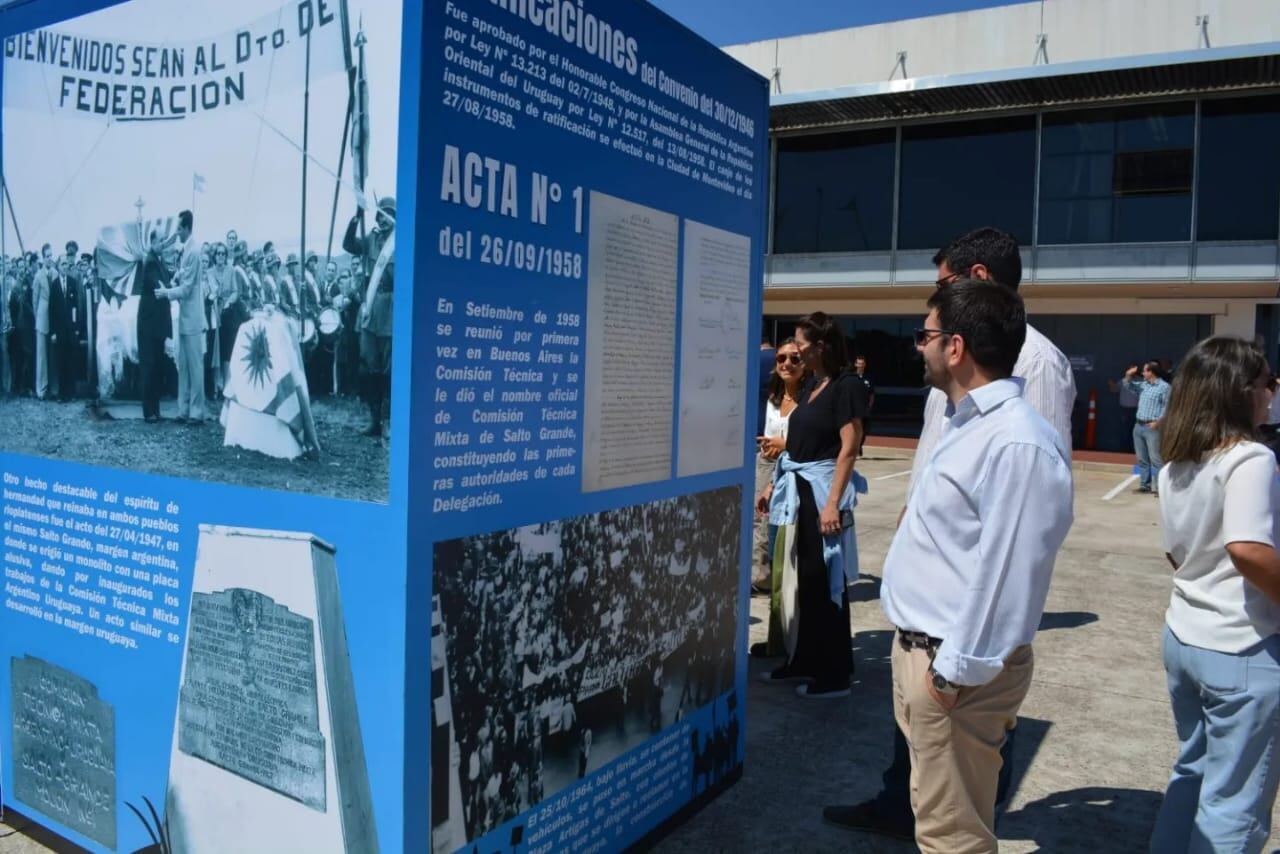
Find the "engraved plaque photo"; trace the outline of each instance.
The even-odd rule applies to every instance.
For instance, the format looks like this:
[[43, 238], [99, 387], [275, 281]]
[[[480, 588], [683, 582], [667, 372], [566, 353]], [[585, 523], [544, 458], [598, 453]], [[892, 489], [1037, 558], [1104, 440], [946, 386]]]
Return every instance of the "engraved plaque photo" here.
[[228, 851], [305, 851], [309, 854], [376, 854], [379, 849], [333, 547], [310, 533], [201, 525], [171, 746], [165, 814], [173, 854], [221, 854]]
[[319, 729], [312, 619], [295, 614], [259, 592], [235, 587], [218, 593], [194, 593], [191, 609], [186, 669], [179, 700], [179, 749], [320, 811], [325, 809], [325, 740]]
[[116, 847], [115, 713], [113, 706], [100, 699], [96, 685], [71, 672], [36, 657], [11, 658], [12, 733], [14, 789], [18, 799], [107, 847]]

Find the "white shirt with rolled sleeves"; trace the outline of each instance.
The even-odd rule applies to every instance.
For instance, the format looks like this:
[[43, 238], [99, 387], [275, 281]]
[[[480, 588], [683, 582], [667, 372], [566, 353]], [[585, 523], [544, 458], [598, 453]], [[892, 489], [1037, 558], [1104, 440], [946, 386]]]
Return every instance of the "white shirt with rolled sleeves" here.
[[[1074, 377], [1069, 360], [1048, 338], [1028, 324], [1024, 343], [1014, 367], [1013, 376], [1025, 380], [1023, 398], [1060, 433], [1069, 461], [1072, 445], [1072, 431], [1071, 418], [1076, 396]], [[920, 473], [936, 446], [946, 424], [947, 396], [936, 388], [930, 390], [925, 405], [923, 427], [917, 446], [908, 488], [908, 496], [914, 491]]]
[[1014, 649], [1033, 640], [1044, 609], [1054, 562], [1073, 521], [1073, 486], [1069, 455], [1060, 434], [1022, 397], [1023, 380], [1013, 378], [995, 381], [972, 391], [951, 412], [933, 455], [918, 476], [918, 483], [885, 560], [881, 598], [886, 617], [899, 629], [920, 632], [942, 640], [933, 663], [935, 671], [956, 685], [983, 685], [995, 678]]

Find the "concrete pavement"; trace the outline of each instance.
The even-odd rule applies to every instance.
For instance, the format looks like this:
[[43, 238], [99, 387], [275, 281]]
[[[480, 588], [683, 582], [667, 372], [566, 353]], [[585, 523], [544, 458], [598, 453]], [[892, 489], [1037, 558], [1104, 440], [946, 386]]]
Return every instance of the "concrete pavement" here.
[[[1175, 753], [1176, 742], [1160, 655], [1160, 640], [1170, 588], [1170, 571], [1161, 547], [1157, 499], [1125, 489], [1106, 502], [1103, 497], [1129, 476], [1126, 469], [1093, 465], [1076, 467], [1076, 522], [1057, 563], [1044, 620], [1035, 642], [1036, 668], [1033, 686], [1021, 710], [1016, 756], [1016, 792], [998, 830], [1003, 852], [1144, 852]], [[857, 802], [875, 795], [891, 758], [893, 728], [889, 657], [891, 631], [878, 602], [881, 566], [906, 492], [909, 451], [868, 447], [869, 458], [858, 465], [872, 486], [856, 514], [862, 577], [853, 590], [856, 684], [849, 700], [819, 702], [798, 699], [789, 688], [749, 681], [743, 779], [656, 846], [662, 854], [722, 851], [910, 852], [915, 846], [826, 826], [820, 817], [822, 804]], [[764, 639], [768, 601], [757, 596], [752, 602], [751, 641]], [[1268, 851], [1280, 847], [1280, 812], [1276, 811]], [[776, 663], [751, 660], [752, 675]]]

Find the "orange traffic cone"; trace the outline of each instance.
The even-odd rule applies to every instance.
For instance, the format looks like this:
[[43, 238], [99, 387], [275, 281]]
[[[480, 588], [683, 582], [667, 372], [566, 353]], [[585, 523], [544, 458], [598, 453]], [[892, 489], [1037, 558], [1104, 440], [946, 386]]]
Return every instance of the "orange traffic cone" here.
[[1097, 394], [1096, 389], [1091, 389], [1088, 400], [1088, 411], [1085, 435], [1085, 444], [1086, 448], [1091, 450], [1095, 448], [1096, 444], [1097, 418]]

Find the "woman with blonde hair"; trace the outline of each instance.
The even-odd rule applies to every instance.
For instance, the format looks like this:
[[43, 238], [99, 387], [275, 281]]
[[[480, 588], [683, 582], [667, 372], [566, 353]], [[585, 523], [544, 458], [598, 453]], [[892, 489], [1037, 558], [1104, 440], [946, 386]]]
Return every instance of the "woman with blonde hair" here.
[[1266, 842], [1280, 778], [1280, 554], [1276, 553], [1280, 489], [1273, 452], [1256, 440], [1258, 426], [1266, 422], [1272, 396], [1270, 370], [1262, 353], [1250, 343], [1230, 337], [1212, 337], [1194, 346], [1177, 372], [1162, 427], [1161, 452], [1166, 464], [1158, 476], [1164, 543], [1175, 574], [1163, 641], [1163, 655], [1180, 748], [1151, 839], [1152, 852], [1203, 851], [1260, 852]]

